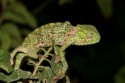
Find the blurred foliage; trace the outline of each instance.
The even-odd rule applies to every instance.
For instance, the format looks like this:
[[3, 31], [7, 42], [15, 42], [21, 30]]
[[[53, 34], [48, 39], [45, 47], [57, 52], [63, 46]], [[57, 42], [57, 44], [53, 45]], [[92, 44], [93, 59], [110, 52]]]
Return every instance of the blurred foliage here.
[[62, 5], [69, 4], [73, 3], [73, 0], [58, 0], [58, 4], [62, 6]]
[[0, 22], [0, 43], [1, 41], [0, 45], [0, 49], [4, 49], [9, 50], [10, 48], [14, 48], [18, 45], [21, 44], [22, 40], [23, 40], [22, 35], [24, 34], [26, 35], [29, 34], [25, 32], [30, 32], [26, 27], [25, 31], [20, 29], [22, 28], [18, 25], [29, 26], [30, 28], [34, 28], [33, 29], [37, 27], [37, 22], [33, 15], [27, 10], [26, 6], [21, 3], [21, 2], [14, 0], [0, 0], [1, 9]]
[[11, 65], [10, 64], [10, 53], [9, 52], [4, 50], [0, 50], [0, 68], [4, 69], [7, 73], [13, 72], [12, 71], [13, 69]]
[[125, 66], [123, 66], [123, 67], [119, 69], [119, 70], [114, 77], [114, 82], [117, 83], [125, 83]]
[[96, 0], [97, 3], [99, 7], [102, 12], [102, 14], [103, 14], [105, 18], [110, 18], [112, 16], [113, 10], [113, 0]]

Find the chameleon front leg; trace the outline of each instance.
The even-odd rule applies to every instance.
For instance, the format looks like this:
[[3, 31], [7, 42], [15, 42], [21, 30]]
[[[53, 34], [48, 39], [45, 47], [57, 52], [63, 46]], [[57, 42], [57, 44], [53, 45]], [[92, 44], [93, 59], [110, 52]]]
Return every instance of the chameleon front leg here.
[[33, 51], [29, 53], [29, 52], [28, 50], [28, 53], [24, 53], [22, 52], [23, 53], [18, 53], [16, 56], [15, 62], [14, 69], [19, 69], [21, 65], [21, 63], [24, 57], [28, 56], [29, 57], [36, 59], [38, 58], [37, 51], [35, 53], [35, 49], [34, 52], [33, 50], [29, 50], [31, 51]]
[[14, 50], [11, 54], [11, 60], [10, 58], [11, 65], [14, 65], [14, 57], [16, 56], [14, 69], [19, 69], [22, 59], [26, 56], [36, 59], [38, 58], [37, 52], [40, 50], [37, 48], [27, 48], [20, 46]]
[[[54, 46], [54, 51], [57, 57], [58, 56], [57, 59], [55, 59], [56, 61], [55, 61], [57, 64], [58, 65], [58, 62], [61, 62], [62, 65], [62, 67], [61, 67], [61, 75], [60, 75], [61, 76], [60, 78], [62, 78], [65, 77], [65, 74], [68, 68], [68, 64], [67, 64], [66, 58], [65, 58], [65, 52], [64, 51], [62, 51], [62, 49], [60, 47], [57, 46]], [[58, 60], [57, 59], [58, 59]]]
[[62, 52], [70, 46], [70, 44], [66, 44], [64, 45], [60, 48], [60, 52], [61, 50]]
[[66, 72], [68, 68], [68, 64], [65, 57], [65, 53], [66, 52], [62, 51], [62, 49], [60, 49], [59, 54], [61, 58], [61, 63], [62, 61], [63, 68], [62, 72], [65, 73], [66, 73]]

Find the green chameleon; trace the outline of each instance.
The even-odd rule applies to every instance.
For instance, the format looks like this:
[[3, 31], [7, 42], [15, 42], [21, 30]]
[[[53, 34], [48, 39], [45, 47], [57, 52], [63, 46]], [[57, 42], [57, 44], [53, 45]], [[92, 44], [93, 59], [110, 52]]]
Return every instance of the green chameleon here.
[[[14, 63], [15, 63], [15, 67], [15, 69], [19, 69], [19, 65], [20, 65], [22, 59], [26, 56], [27, 56], [31, 57], [35, 59], [38, 58], [37, 52], [42, 48], [47, 47], [51, 47], [53, 44], [54, 41], [54, 45], [61, 46], [61, 51], [64, 51], [68, 46], [73, 45], [87, 45], [96, 43], [100, 41], [100, 35], [96, 28], [92, 25], [83, 25], [79, 24], [75, 26], [71, 25], [69, 21], [65, 21], [67, 22], [59, 22], [49, 23], [44, 25], [39, 28], [36, 29], [27, 36], [23, 42], [22, 45], [21, 45], [12, 51], [11, 56], [11, 60], [10, 58], [11, 65], [14, 65]], [[60, 56], [61, 58], [62, 63], [65, 67], [66, 64], [65, 63], [64, 64], [65, 60], [64, 56]], [[14, 62], [14, 59], [15, 55], [17, 60]], [[20, 55], [20, 56], [17, 55], [21, 54]], [[18, 53], [20, 54], [17, 54]]]

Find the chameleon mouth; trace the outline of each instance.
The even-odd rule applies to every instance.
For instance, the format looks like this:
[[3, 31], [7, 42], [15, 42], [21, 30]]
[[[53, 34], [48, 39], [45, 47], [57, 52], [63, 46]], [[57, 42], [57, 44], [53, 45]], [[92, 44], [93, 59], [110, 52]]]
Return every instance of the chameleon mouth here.
[[90, 36], [87, 36], [86, 40], [86, 44], [87, 42], [91, 44], [97, 43], [101, 40], [100, 39], [99, 37], [93, 38], [93, 35], [88, 35]]
[[92, 44], [93, 42], [92, 43], [93, 39], [92, 36], [87, 36], [86, 38], [81, 45]]

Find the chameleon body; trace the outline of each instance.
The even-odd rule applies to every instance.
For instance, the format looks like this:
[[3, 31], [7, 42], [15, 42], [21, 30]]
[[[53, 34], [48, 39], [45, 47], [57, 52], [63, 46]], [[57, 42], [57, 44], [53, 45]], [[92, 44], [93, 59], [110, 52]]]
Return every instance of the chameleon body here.
[[[15, 49], [14, 50], [11, 54], [11, 60], [10, 58], [11, 64], [12, 65], [14, 64], [14, 60], [13, 60], [17, 53], [19, 52], [23, 53], [22, 58], [25, 56], [28, 56], [34, 58], [38, 58], [37, 53], [40, 49], [42, 46], [42, 48], [45, 47], [49, 47], [53, 45], [53, 41], [54, 43], [54, 45], [60, 46], [62, 47], [62, 51], [66, 49], [68, 46], [73, 45], [86, 45], [93, 44], [99, 42], [100, 38], [100, 35], [96, 28], [92, 25], [83, 25], [79, 24], [75, 26], [71, 25], [69, 21], [65, 21], [67, 22], [59, 22], [49, 23], [44, 25], [39, 28], [36, 29], [27, 36], [24, 40], [22, 44], [23, 45], [21, 45]], [[62, 57], [62, 62], [64, 62], [63, 59]], [[18, 62], [15, 62], [15, 66], [17, 63]]]

